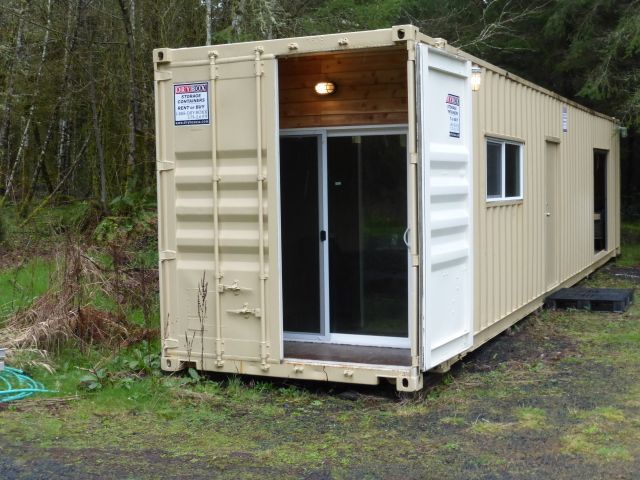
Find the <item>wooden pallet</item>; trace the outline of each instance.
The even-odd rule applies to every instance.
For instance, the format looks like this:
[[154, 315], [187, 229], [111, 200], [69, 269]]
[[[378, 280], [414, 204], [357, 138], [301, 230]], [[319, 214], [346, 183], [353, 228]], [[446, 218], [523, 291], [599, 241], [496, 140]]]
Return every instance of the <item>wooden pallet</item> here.
[[554, 293], [545, 299], [545, 307], [552, 309], [583, 309], [591, 311], [603, 311], [620, 313], [625, 311], [633, 301], [633, 289], [582, 288], [565, 288]]

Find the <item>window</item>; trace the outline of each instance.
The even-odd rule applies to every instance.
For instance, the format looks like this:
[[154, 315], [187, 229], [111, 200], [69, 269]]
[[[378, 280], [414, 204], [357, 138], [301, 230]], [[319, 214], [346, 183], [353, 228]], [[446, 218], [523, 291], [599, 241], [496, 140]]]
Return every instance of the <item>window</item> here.
[[487, 200], [501, 200], [522, 199], [522, 144], [513, 142], [490, 139], [487, 139]]

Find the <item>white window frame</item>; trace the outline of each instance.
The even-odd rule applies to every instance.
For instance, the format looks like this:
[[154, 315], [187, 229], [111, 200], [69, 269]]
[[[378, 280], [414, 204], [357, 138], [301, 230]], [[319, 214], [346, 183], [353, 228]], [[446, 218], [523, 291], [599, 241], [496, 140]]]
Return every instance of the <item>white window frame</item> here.
[[[485, 142], [485, 158], [486, 176], [485, 180], [486, 198], [486, 202], [498, 202], [516, 200], [522, 200], [524, 195], [524, 143], [522, 142], [508, 140], [492, 137], [486, 137]], [[519, 196], [505, 196], [506, 188], [506, 144], [514, 145], [519, 147]], [[489, 181], [488, 143], [500, 144], [501, 148], [501, 192], [500, 196], [490, 197], [488, 185]]]

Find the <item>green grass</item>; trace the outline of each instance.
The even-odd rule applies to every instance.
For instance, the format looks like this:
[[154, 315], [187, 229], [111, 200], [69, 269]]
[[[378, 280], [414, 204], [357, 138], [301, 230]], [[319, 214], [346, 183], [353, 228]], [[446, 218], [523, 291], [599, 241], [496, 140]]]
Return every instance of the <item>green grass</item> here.
[[59, 242], [65, 234], [77, 234], [80, 229], [85, 226], [86, 221], [91, 212], [91, 204], [87, 202], [74, 202], [71, 203], [47, 207], [35, 215], [26, 225], [22, 225], [24, 219], [20, 217], [14, 207], [5, 207], [1, 213], [4, 221], [7, 234], [7, 241], [19, 247], [25, 242], [33, 245], [36, 238], [39, 244], [45, 244]]
[[622, 224], [621, 229], [621, 241], [622, 245], [621, 252], [622, 254], [616, 263], [622, 266], [640, 266], [640, 223], [631, 223], [627, 222]]
[[52, 261], [40, 258], [36, 258], [20, 266], [4, 271], [0, 272], [0, 322], [9, 315], [21, 308], [26, 307], [31, 304], [33, 300], [47, 291], [50, 284], [50, 279], [55, 265]]

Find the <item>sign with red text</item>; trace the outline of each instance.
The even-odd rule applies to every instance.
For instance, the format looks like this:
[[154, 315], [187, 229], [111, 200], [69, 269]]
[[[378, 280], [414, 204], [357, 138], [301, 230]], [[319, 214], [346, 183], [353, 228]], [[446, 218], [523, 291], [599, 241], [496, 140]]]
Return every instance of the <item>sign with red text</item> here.
[[460, 97], [452, 94], [448, 94], [446, 98], [446, 104], [449, 120], [449, 137], [460, 138]]
[[209, 86], [207, 82], [174, 84], [174, 122], [176, 126], [188, 125], [210, 124], [209, 111], [209, 103], [208, 88]]

